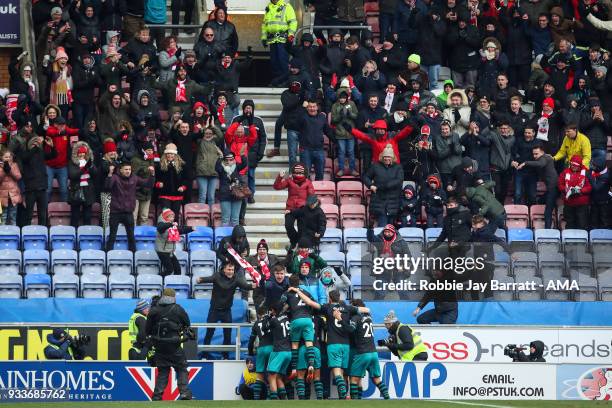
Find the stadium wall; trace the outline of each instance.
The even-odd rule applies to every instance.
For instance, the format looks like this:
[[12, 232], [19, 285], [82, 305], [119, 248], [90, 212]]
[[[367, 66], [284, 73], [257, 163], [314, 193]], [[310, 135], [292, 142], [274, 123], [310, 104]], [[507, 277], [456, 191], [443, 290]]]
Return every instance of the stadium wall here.
[[[389, 387], [390, 395], [394, 399], [522, 400], [581, 400], [609, 398], [612, 393], [612, 381], [607, 377], [607, 367], [587, 365], [536, 363], [441, 363], [437, 362], [407, 363], [385, 361], [381, 363], [382, 377]], [[146, 401], [151, 399], [156, 373], [156, 369], [137, 362], [58, 362], [0, 362], [0, 395], [6, 395], [6, 389], [58, 389], [63, 391], [53, 396], [73, 401]], [[193, 362], [189, 369], [189, 382], [195, 398], [201, 400], [226, 400], [239, 399], [234, 390], [245, 364], [241, 362]], [[164, 393], [164, 400], [176, 400], [179, 394], [174, 376]], [[364, 387], [364, 398], [380, 398], [379, 392], [370, 380]], [[36, 397], [30, 400], [41, 402], [41, 394], [23, 392], [23, 396]], [[27, 399], [15, 397], [12, 393], [12, 401]]]

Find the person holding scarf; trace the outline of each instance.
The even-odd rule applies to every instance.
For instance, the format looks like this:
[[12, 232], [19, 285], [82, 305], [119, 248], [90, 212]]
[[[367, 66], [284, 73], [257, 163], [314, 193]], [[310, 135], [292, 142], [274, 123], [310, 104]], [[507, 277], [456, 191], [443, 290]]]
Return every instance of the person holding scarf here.
[[181, 63], [182, 49], [177, 46], [177, 42], [174, 36], [165, 37], [162, 48], [163, 49], [159, 54], [159, 68], [160, 66], [159, 77], [159, 81], [169, 81], [173, 76], [178, 64]]
[[72, 96], [73, 81], [72, 80], [72, 68], [68, 63], [68, 55], [63, 47], [59, 47], [56, 49], [55, 60], [52, 65], [48, 68], [48, 72], [50, 87], [50, 103], [59, 106], [62, 116], [66, 118], [70, 109], [70, 107], [73, 101]]
[[[405, 257], [403, 256], [412, 257], [407, 243], [396, 230], [395, 225], [388, 224], [383, 227], [383, 231], [379, 234], [375, 236], [372, 226], [367, 230], [367, 240], [376, 248], [376, 256], [382, 258], [395, 258], [396, 256]], [[396, 270], [386, 269], [382, 276], [383, 282], [399, 282], [403, 279], [409, 278], [410, 271]], [[375, 291], [375, 299], [379, 300], [384, 298], [386, 292], [380, 291]], [[405, 300], [408, 298], [409, 291], [399, 291], [400, 299]]]
[[181, 275], [181, 266], [175, 254], [176, 247], [176, 243], [180, 241], [180, 236], [193, 231], [193, 228], [188, 226], [179, 227], [175, 219], [175, 214], [171, 209], [165, 208], [162, 211], [158, 219], [157, 228], [157, 233], [155, 243], [155, 249], [161, 263], [162, 268], [161, 273], [162, 276], [173, 275]]
[[210, 94], [210, 89], [209, 85], [204, 86], [197, 83], [187, 77], [187, 69], [180, 63], [176, 65], [175, 78], [171, 78], [165, 81], [161, 81], [155, 82], [155, 88], [160, 89], [168, 96], [168, 102], [169, 108], [178, 107], [183, 111], [187, 111], [191, 108], [193, 98], [197, 95], [206, 97]]
[[281, 262], [279, 260], [275, 255], [269, 253], [269, 247], [265, 239], [261, 239], [257, 245], [257, 250], [256, 254], [247, 258], [247, 261], [259, 272], [262, 277], [260, 284], [253, 292], [253, 300], [255, 305], [259, 306], [263, 304], [265, 300], [265, 283], [271, 279], [274, 279], [272, 272], [273, 267]]
[[[153, 144], [147, 141], [143, 143], [141, 152], [133, 157], [131, 162], [134, 174], [139, 177], [146, 179], [155, 175], [155, 162], [160, 158], [155, 154]], [[136, 204], [134, 212], [134, 217], [136, 225], [147, 225], [149, 218], [149, 211], [152, 193], [150, 188], [139, 187], [136, 191]]]
[[178, 153], [177, 146], [170, 142], [166, 147], [158, 165], [155, 168], [154, 173], [156, 177], [155, 187], [158, 191], [158, 204], [163, 208], [170, 208], [178, 217], [184, 197], [184, 193], [187, 189], [187, 185], [192, 181], [186, 178], [185, 166], [185, 162]]
[[221, 208], [221, 219], [223, 226], [235, 226], [239, 224], [239, 218], [242, 200], [237, 198], [232, 194], [231, 187], [241, 182], [241, 178], [240, 173], [247, 168], [247, 160], [245, 155], [241, 156], [240, 163], [237, 163], [234, 152], [228, 150], [224, 154], [222, 159], [217, 160], [215, 169], [219, 177], [219, 197]]
[[558, 181], [558, 188], [563, 197], [564, 204], [563, 211], [563, 215], [566, 222], [566, 229], [581, 229], [585, 230], [589, 229], [588, 212], [590, 202], [591, 184], [587, 175], [588, 169], [583, 163], [583, 158], [579, 155], [575, 155], [570, 159], [569, 166], [560, 175]]
[[545, 152], [549, 154], [553, 154], [558, 151], [561, 144], [561, 124], [558, 116], [555, 112], [555, 103], [553, 98], [549, 97], [542, 102], [542, 110], [540, 116], [534, 118], [537, 125], [537, 134], [536, 138], [544, 143]]
[[93, 157], [90, 147], [84, 142], [77, 142], [72, 149], [71, 159], [68, 165], [68, 173], [70, 184], [69, 202], [71, 206], [71, 226], [78, 229], [81, 213], [83, 217], [83, 225], [91, 225], [91, 212], [92, 206], [95, 201], [95, 190], [94, 181], [97, 176], [97, 169], [93, 161]]
[[294, 164], [291, 170], [291, 175], [286, 177], [285, 172], [281, 170], [274, 183], [273, 187], [275, 190], [279, 190], [288, 189], [288, 198], [287, 198], [285, 211], [286, 213], [305, 205], [307, 197], [316, 194], [311, 180], [307, 177], [307, 170], [301, 162], [298, 163]]

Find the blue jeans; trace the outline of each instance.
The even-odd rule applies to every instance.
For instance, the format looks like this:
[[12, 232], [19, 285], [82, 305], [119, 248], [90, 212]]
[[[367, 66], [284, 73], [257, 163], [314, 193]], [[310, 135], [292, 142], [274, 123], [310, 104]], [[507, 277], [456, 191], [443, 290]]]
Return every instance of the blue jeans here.
[[337, 139], [338, 149], [338, 167], [340, 171], [344, 170], [345, 161], [345, 157], [348, 156], [349, 162], [349, 167], [351, 171], [355, 171], [355, 156], [354, 151], [355, 141], [352, 137], [349, 139]]
[[3, 226], [4, 225], [15, 225], [16, 221], [17, 212], [17, 208], [14, 204], [10, 204], [6, 207], [2, 207], [2, 215], [1, 217]]
[[301, 155], [301, 160], [304, 164], [308, 172], [309, 172], [314, 163], [315, 169], [315, 180], [319, 181], [324, 179], [323, 178], [325, 162], [325, 153], [323, 149], [313, 149], [305, 148]]
[[377, 227], [385, 227], [389, 222], [389, 218], [387, 214], [383, 214], [385, 215], [378, 215], [377, 218]]
[[526, 194], [527, 198], [526, 205], [531, 205], [536, 202], [537, 188], [537, 176], [531, 172], [523, 170], [516, 170], [515, 173], [515, 181], [514, 204], [517, 205], [523, 204], [523, 194]]
[[394, 14], [384, 13], [380, 13], [379, 18], [379, 23], [381, 43], [383, 42], [386, 36], [392, 32], [392, 26], [394, 18]]
[[248, 186], [252, 193], [255, 194], [255, 174], [256, 168], [249, 168], [248, 171]]
[[285, 79], [288, 75], [288, 54], [285, 43], [274, 43], [270, 45], [270, 61], [272, 73], [274, 79]]
[[455, 324], [457, 320], [458, 314], [458, 310], [454, 309], [442, 312], [438, 312], [434, 309], [430, 309], [417, 316], [417, 322], [420, 324], [430, 324], [433, 322], [438, 322], [441, 324]]
[[239, 220], [240, 212], [242, 204], [242, 200], [234, 200], [230, 201], [220, 201], [221, 211], [221, 216], [222, 226], [235, 226], [239, 224]]
[[428, 75], [429, 79], [429, 84], [430, 90], [433, 90], [438, 88], [439, 73], [440, 69], [440, 65], [431, 65], [429, 66], [422, 66], [422, 69], [426, 71]]
[[289, 161], [289, 166], [292, 167], [297, 161], [298, 152], [299, 138], [299, 132], [292, 130], [287, 130], [287, 141]]
[[61, 201], [63, 202], [67, 202], [68, 194], [67, 181], [68, 183], [68, 172], [67, 167], [59, 168], [52, 168], [47, 166], [47, 174], [48, 182], [47, 186], [48, 202], [51, 202], [51, 197], [53, 186], [53, 179], [57, 178], [59, 185]]
[[197, 177], [198, 189], [198, 203], [205, 203], [211, 206], [215, 203], [215, 192], [217, 185], [218, 181], [218, 177]]

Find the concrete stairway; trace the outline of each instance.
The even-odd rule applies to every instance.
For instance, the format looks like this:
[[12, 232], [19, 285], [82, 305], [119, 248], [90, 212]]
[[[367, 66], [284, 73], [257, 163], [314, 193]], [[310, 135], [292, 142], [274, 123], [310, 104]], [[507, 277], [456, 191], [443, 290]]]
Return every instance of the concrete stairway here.
[[[284, 227], [284, 211], [287, 194], [286, 190], [277, 191], [272, 188], [275, 178], [281, 170], [288, 172], [288, 158], [286, 144], [286, 133], [283, 129], [281, 156], [270, 158], [264, 157], [256, 170], [256, 192], [255, 197], [256, 203], [248, 206], [245, 218], [248, 239], [253, 252], [260, 239], [265, 239], [268, 243], [271, 252], [278, 255], [286, 255], [285, 247], [289, 244]], [[280, 95], [284, 88], [256, 88], [240, 87], [240, 100], [251, 99], [255, 102], [255, 115], [261, 117], [264, 122], [268, 139], [266, 150], [273, 148], [275, 122], [281, 111]]]

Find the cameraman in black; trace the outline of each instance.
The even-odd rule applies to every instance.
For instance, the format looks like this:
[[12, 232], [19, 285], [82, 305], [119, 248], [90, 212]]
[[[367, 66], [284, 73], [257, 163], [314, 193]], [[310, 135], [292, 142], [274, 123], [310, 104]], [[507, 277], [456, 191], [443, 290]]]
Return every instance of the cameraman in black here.
[[180, 305], [176, 304], [175, 291], [170, 288], [165, 288], [161, 297], [155, 306], [151, 308], [147, 318], [146, 330], [147, 336], [150, 336], [155, 352], [150, 362], [151, 366], [158, 367], [159, 373], [157, 377], [152, 400], [157, 401], [162, 400], [162, 395], [168, 381], [171, 366], [177, 374], [177, 381], [181, 400], [192, 400], [192, 393], [188, 386], [187, 360], [181, 343], [195, 337], [190, 328], [190, 321], [188, 315]]
[[60, 328], [55, 328], [52, 333], [47, 335], [48, 346], [44, 349], [45, 358], [49, 360], [82, 360], [85, 356], [82, 346], [87, 345], [90, 340], [89, 336], [73, 337], [69, 335], [66, 331]]
[[544, 348], [545, 346], [542, 341], [537, 340], [530, 343], [530, 354], [526, 356], [523, 352], [524, 348], [513, 345], [507, 345], [504, 350], [504, 355], [506, 355], [513, 359], [513, 362], [547, 362], [543, 357]]

